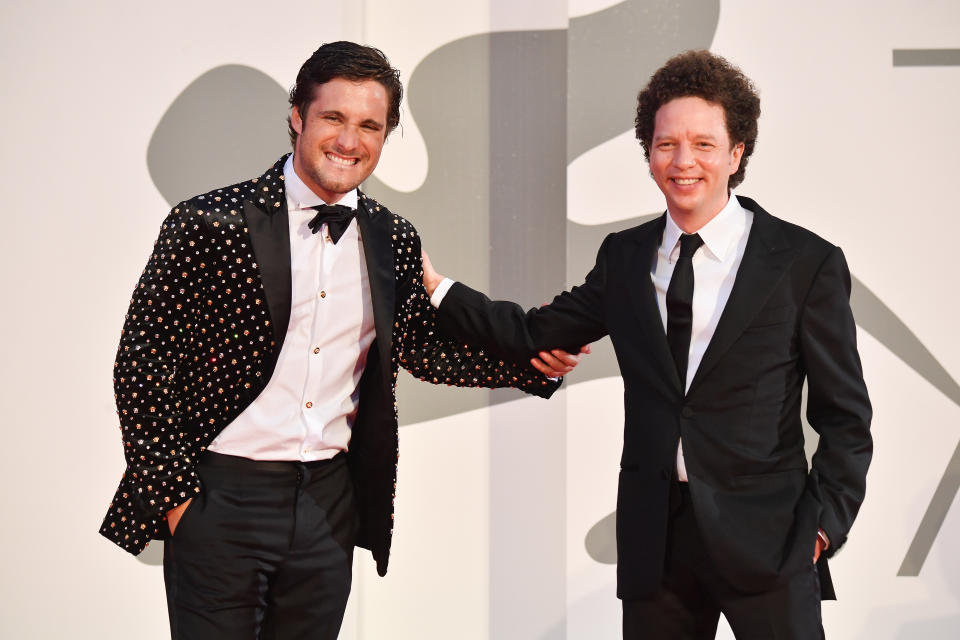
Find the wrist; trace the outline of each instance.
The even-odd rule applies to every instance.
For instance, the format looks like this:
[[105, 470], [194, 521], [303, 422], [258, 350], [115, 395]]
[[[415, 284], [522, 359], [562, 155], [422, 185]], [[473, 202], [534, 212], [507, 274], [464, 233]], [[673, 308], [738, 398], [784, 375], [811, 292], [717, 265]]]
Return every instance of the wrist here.
[[428, 295], [432, 306], [436, 309], [439, 309], [440, 305], [447, 293], [453, 285], [454, 281], [448, 278], [442, 277], [438, 284], [435, 285], [432, 292], [428, 291]]
[[443, 276], [440, 276], [436, 278], [429, 278], [425, 277], [423, 281], [424, 287], [428, 295], [428, 296], [432, 296], [434, 292], [439, 285], [443, 280]]

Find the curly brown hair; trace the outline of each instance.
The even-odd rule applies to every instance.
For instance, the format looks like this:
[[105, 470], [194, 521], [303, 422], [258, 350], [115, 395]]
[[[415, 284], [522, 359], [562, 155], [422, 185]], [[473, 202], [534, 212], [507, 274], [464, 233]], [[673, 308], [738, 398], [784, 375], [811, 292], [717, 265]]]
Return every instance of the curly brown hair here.
[[[395, 129], [399, 122], [399, 112], [402, 95], [402, 85], [399, 78], [399, 71], [391, 66], [383, 52], [376, 48], [347, 41], [340, 41], [325, 44], [318, 48], [302, 66], [297, 76], [296, 83], [290, 91], [289, 103], [305, 116], [308, 108], [314, 99], [316, 87], [338, 77], [350, 80], [376, 80], [387, 90], [389, 100], [386, 127], [387, 135]], [[291, 144], [295, 145], [298, 135], [292, 126], [291, 120], [288, 116], [288, 128]]]
[[683, 97], [698, 97], [723, 107], [731, 148], [742, 141], [744, 148], [738, 170], [729, 177], [729, 188], [735, 187], [743, 181], [748, 160], [754, 150], [758, 133], [758, 121], [760, 114], [760, 99], [755, 87], [739, 68], [731, 64], [724, 58], [704, 50], [691, 50], [674, 56], [655, 72], [646, 86], [639, 92], [635, 125], [636, 136], [643, 147], [645, 158], [649, 163], [656, 114], [660, 107], [672, 100]]

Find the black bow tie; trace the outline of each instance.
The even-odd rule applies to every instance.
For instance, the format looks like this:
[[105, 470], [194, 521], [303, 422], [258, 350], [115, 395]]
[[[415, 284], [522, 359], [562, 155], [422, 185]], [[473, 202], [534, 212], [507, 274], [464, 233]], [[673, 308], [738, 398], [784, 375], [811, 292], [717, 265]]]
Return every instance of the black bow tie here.
[[336, 244], [346, 230], [355, 215], [356, 210], [346, 206], [340, 205], [329, 205], [326, 204], [310, 207], [318, 212], [309, 222], [308, 225], [314, 235], [319, 231], [323, 223], [327, 223], [331, 239]]

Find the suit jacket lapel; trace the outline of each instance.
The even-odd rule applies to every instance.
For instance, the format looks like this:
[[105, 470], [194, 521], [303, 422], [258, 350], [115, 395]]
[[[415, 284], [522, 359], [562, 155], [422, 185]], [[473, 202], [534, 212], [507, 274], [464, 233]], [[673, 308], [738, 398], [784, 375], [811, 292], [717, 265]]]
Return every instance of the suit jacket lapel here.
[[635, 309], [640, 318], [643, 330], [651, 344], [651, 351], [665, 376], [682, 392], [683, 388], [666, 337], [654, 287], [650, 275], [665, 225], [666, 213], [654, 223], [649, 225], [645, 234], [637, 238], [639, 247], [627, 272], [635, 277], [638, 285], [629, 289]]
[[[287, 205], [283, 180], [283, 167], [286, 160], [286, 155], [262, 176], [254, 180], [256, 191], [254, 196], [244, 198], [243, 210], [270, 315], [275, 345], [273, 363], [275, 363], [286, 334], [291, 308], [291, 284], [290, 245]], [[272, 366], [265, 373], [268, 379], [273, 370]]]
[[396, 291], [394, 269], [391, 218], [386, 209], [364, 194], [360, 193], [357, 212], [358, 225], [364, 250], [373, 307], [376, 338], [384, 381], [389, 386], [392, 380], [391, 362], [393, 325]]
[[[283, 168], [288, 156], [284, 155], [261, 177], [254, 180], [256, 195], [244, 198], [243, 210], [271, 318], [275, 347], [272, 361], [265, 372], [265, 380], [270, 378], [285, 337], [291, 312], [292, 289], [290, 244], [288, 215], [283, 177]], [[392, 231], [387, 210], [361, 192], [358, 204], [357, 217], [370, 284], [376, 334], [384, 381], [389, 385], [392, 377], [391, 368], [392, 332], [395, 295], [392, 248]]]
[[688, 393], [693, 393], [705, 377], [729, 349], [761, 309], [785, 273], [796, 254], [795, 250], [790, 246], [780, 227], [779, 222], [752, 200], [741, 196], [737, 196], [742, 206], [754, 212], [754, 218], [743, 257], [730, 295], [713, 336], [706, 350], [689, 389]]

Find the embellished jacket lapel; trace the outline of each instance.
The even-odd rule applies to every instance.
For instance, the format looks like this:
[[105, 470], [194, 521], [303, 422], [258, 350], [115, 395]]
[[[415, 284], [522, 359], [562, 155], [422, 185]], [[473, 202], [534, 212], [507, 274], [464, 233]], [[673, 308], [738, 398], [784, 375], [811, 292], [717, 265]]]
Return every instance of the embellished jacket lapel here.
[[371, 198], [361, 192], [358, 200], [357, 219], [365, 256], [373, 308], [377, 347], [379, 352], [384, 381], [389, 386], [392, 382], [391, 356], [395, 301], [396, 297], [392, 234], [392, 217], [387, 209]]
[[291, 289], [290, 244], [287, 207], [283, 176], [283, 168], [288, 156], [284, 155], [262, 176], [251, 181], [254, 186], [254, 194], [244, 198], [243, 209], [270, 315], [274, 340], [273, 361], [265, 375], [269, 379], [285, 337], [291, 310]]

